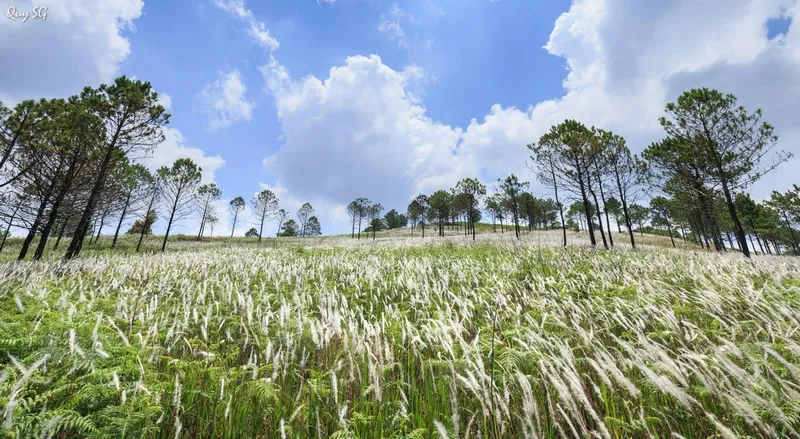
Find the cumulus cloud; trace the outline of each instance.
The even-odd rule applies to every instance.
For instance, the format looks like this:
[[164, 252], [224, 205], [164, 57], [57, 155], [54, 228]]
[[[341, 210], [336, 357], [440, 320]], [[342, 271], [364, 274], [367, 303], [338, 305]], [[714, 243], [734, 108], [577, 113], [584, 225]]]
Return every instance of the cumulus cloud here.
[[[737, 95], [747, 108], [763, 108], [766, 119], [776, 125], [784, 149], [794, 150], [800, 135], [791, 119], [800, 109], [800, 32], [796, 18], [800, 16], [798, 0], [710, 0], [702, 2], [679, 0], [652, 5], [632, 0], [578, 0], [557, 20], [544, 49], [564, 59], [568, 69], [562, 98], [536, 103], [525, 109], [492, 106], [485, 116], [473, 119], [464, 129], [431, 120], [419, 96], [411, 92], [418, 83], [419, 69], [394, 70], [376, 56], [352, 56], [341, 66], [332, 68], [327, 78], [308, 77], [297, 80], [273, 57], [262, 69], [268, 89], [274, 96], [286, 143], [264, 163], [287, 193], [299, 199], [316, 197], [341, 207], [357, 196], [367, 196], [388, 206], [402, 208], [414, 194], [448, 187], [461, 178], [474, 175], [489, 183], [513, 171], [532, 181], [524, 163], [529, 154], [526, 145], [537, 140], [552, 125], [569, 118], [613, 130], [625, 136], [635, 153], [663, 135], [658, 123], [665, 104], [690, 87], [713, 87]], [[799, 169], [797, 158], [784, 167], [784, 171], [770, 176], [753, 188], [757, 197], [792, 184], [791, 169]], [[780, 15], [793, 19], [788, 31], [773, 40], [767, 37], [766, 20]], [[537, 195], [546, 195], [540, 185], [533, 185]]]
[[[85, 85], [96, 85], [113, 80], [118, 73], [120, 65], [130, 54], [130, 44], [124, 35], [125, 31], [131, 29], [133, 21], [142, 14], [143, 0], [116, 0], [78, 1], [56, 0], [47, 3], [47, 15], [45, 20], [31, 19], [23, 22], [2, 17], [0, 24], [0, 59], [4, 60], [0, 75], [0, 100], [6, 103], [13, 104], [27, 98], [52, 97], [62, 97], [79, 92]], [[18, 11], [31, 11], [42, 3], [37, 1], [20, 0], [13, 3]], [[8, 3], [3, 6], [4, 15]]]
[[202, 176], [203, 182], [215, 182], [214, 174], [216, 170], [223, 166], [226, 161], [219, 155], [211, 156], [207, 156], [202, 149], [190, 146], [181, 132], [175, 128], [165, 127], [164, 129], [165, 141], [158, 145], [151, 155], [152, 156], [139, 160], [146, 166], [153, 171], [163, 166], [171, 166], [177, 159], [184, 158], [189, 158], [202, 168]]
[[216, 81], [208, 85], [200, 92], [198, 96], [203, 106], [203, 112], [208, 116], [208, 127], [211, 131], [226, 127], [236, 122], [251, 119], [254, 104], [248, 101], [245, 95], [247, 89], [237, 69], [227, 73], [220, 72], [219, 77]]
[[[323, 196], [341, 203], [363, 193], [377, 200], [401, 200], [408, 196], [410, 188], [416, 183], [412, 169], [441, 169], [450, 168], [444, 162], [452, 153], [460, 134], [458, 130], [434, 122], [425, 115], [425, 110], [407, 90], [409, 83], [417, 78], [418, 70], [395, 71], [383, 64], [380, 58], [356, 56], [347, 59], [345, 66], [331, 69], [329, 78], [323, 82], [311, 76], [297, 83], [285, 80], [286, 72], [276, 64], [262, 69], [274, 94], [286, 142], [276, 154], [267, 158], [265, 164], [287, 190], [299, 197]], [[438, 158], [441, 163], [430, 163], [427, 158]]]

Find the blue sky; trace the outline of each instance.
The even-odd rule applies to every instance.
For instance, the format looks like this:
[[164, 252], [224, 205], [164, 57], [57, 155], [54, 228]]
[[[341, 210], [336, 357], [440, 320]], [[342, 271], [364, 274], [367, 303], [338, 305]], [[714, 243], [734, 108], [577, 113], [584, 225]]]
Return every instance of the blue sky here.
[[[270, 32], [280, 43], [280, 62], [296, 76], [326, 77], [331, 67], [341, 65], [348, 56], [359, 54], [379, 54], [385, 64], [397, 70], [416, 64], [434, 78], [423, 87], [425, 106], [431, 118], [452, 126], [464, 126], [495, 104], [525, 108], [532, 103], [560, 96], [565, 72], [564, 60], [547, 53], [542, 47], [547, 42], [554, 20], [569, 8], [568, 1], [530, 2], [524, 0], [444, 2], [436, 12], [427, 1], [412, 1], [402, 10], [416, 18], [402, 21], [406, 34], [406, 46], [382, 33], [378, 28], [396, 3], [339, 0], [335, 4], [297, 1], [255, 2], [247, 5], [256, 17], [262, 17]], [[282, 129], [276, 115], [272, 96], [265, 89], [258, 68], [268, 57], [229, 16], [209, 2], [178, 0], [163, 3], [146, 3], [141, 17], [135, 21], [136, 32], [130, 34], [131, 52], [122, 69], [124, 73], [146, 79], [170, 95], [172, 102], [172, 126], [178, 127], [193, 146], [201, 148], [209, 155], [220, 154], [227, 163], [215, 173], [218, 184], [229, 194], [250, 194], [261, 182], [273, 184], [275, 179], [265, 171], [260, 159], [279, 148]], [[247, 99], [256, 104], [251, 120], [210, 132], [196, 95], [207, 84], [216, 80], [220, 71], [238, 70], [247, 88]]]
[[[234, 195], [248, 199], [262, 187], [274, 190], [291, 213], [305, 200], [314, 203], [325, 233], [345, 232], [349, 226], [343, 206], [360, 195], [401, 211], [415, 194], [449, 187], [460, 178], [477, 176], [488, 184], [512, 172], [531, 182], [536, 196], [549, 196], [526, 167], [527, 144], [535, 141], [552, 125], [570, 117], [623, 134], [635, 153], [662, 136], [657, 121], [667, 103], [688, 87], [714, 87], [737, 95], [747, 108], [762, 108], [781, 136], [778, 148], [797, 153], [800, 133], [795, 120], [800, 108], [800, 36], [794, 17], [800, 15], [799, 0], [665, 0], [657, 5], [636, 0], [289, 0], [62, 0], [49, 3], [47, 21], [0, 20], [0, 58], [9, 61], [0, 72], [0, 100], [10, 105], [26, 98], [65, 96], [124, 74], [150, 81], [164, 97], [172, 115], [166, 140], [145, 163], [153, 169], [186, 155], [204, 166], [206, 181], [215, 181], [223, 191], [220, 211]], [[800, 166], [796, 158], [752, 188], [756, 199], [790, 186]], [[39, 2], [20, 0], [12, 2], [21, 11]], [[186, 233], [197, 228], [196, 221], [186, 221], [181, 228]], [[248, 213], [237, 234], [252, 226]], [[0, 0], [4, 10], [12, 3]]]

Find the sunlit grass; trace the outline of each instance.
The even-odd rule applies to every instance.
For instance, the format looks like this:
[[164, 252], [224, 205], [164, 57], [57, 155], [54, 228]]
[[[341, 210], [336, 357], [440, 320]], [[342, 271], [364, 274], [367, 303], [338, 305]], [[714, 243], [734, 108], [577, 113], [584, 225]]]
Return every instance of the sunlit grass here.
[[[376, 242], [337, 237], [304, 240], [171, 242], [167, 253], [132, 254], [128, 240], [112, 254], [102, 240], [79, 259], [62, 266], [55, 255], [42, 263], [0, 264], [0, 400], [3, 434], [9, 437], [193, 437], [213, 438], [441, 437], [474, 438], [527, 437], [798, 437], [800, 422], [800, 263], [796, 258], [759, 257], [750, 262], [738, 256], [653, 248], [643, 240], [645, 250], [607, 252], [580, 247], [558, 248], [559, 232], [526, 235], [518, 242], [508, 234], [482, 234], [476, 244], [462, 237], [423, 240], [385, 234]], [[584, 244], [585, 236], [570, 234], [570, 244]]]

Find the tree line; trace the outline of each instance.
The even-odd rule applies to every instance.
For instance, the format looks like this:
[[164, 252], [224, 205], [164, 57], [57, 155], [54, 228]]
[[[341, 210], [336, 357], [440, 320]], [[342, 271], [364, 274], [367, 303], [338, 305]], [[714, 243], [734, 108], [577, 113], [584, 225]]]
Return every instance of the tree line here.
[[[753, 247], [764, 253], [800, 253], [800, 190], [797, 186], [757, 203], [746, 190], [755, 182], [790, 158], [791, 154], [773, 149], [778, 140], [773, 127], [763, 120], [761, 111], [749, 112], [733, 96], [708, 89], [692, 89], [667, 106], [659, 121], [664, 130], [664, 138], [647, 146], [640, 155], [633, 154], [621, 135], [567, 119], [527, 146], [531, 155], [525, 164], [550, 193], [537, 198], [515, 174], [496, 181], [490, 192], [478, 179], [465, 178], [450, 189], [416, 196], [402, 214], [393, 208], [383, 216], [384, 206], [361, 197], [347, 205], [353, 239], [387, 229], [407, 227], [424, 237], [429, 227], [442, 237], [448, 227], [475, 238], [477, 223], [490, 216], [493, 230], [505, 233], [507, 229], [519, 237], [524, 229], [562, 229], [563, 245], [567, 246], [567, 229], [587, 231], [590, 245], [615, 246], [611, 217], [619, 233], [624, 228], [631, 246], [636, 247], [635, 230], [677, 238], [718, 252], [734, 248], [749, 256]], [[198, 240], [219, 225], [221, 190], [213, 183], [202, 184], [202, 169], [187, 157], [151, 172], [138, 162], [164, 140], [163, 128], [170, 118], [149, 83], [122, 77], [110, 85], [84, 88], [80, 94], [67, 98], [22, 102], [10, 109], [0, 104], [0, 217], [5, 225], [0, 246], [2, 252], [11, 227], [26, 230], [17, 259], [23, 260], [32, 251], [34, 260], [40, 259], [52, 238], [54, 250], [65, 240], [65, 261], [79, 255], [86, 240], [97, 242], [107, 224], [115, 228], [111, 248], [115, 247], [125, 221], [135, 220], [126, 233], [138, 235], [137, 252], [156, 221], [163, 217], [165, 231], [160, 248], [164, 251], [175, 226], [192, 215], [199, 219]], [[277, 236], [315, 236], [323, 233], [311, 203], [305, 203], [292, 219], [279, 205], [278, 196], [266, 189], [257, 193], [250, 203], [255, 225], [245, 235], [262, 239], [266, 222], [278, 222]], [[231, 237], [248, 204], [241, 196], [230, 200]], [[636, 202], [649, 198], [647, 206]]]
[[[165, 230], [160, 251], [165, 250], [170, 234], [179, 222], [193, 216], [201, 220], [197, 240], [210, 233], [219, 222], [217, 203], [222, 191], [213, 183], [202, 184], [202, 169], [190, 159], [182, 158], [153, 172], [137, 162], [150, 155], [158, 144], [164, 141], [163, 127], [168, 124], [170, 116], [158, 101], [158, 96], [149, 83], [122, 76], [112, 84], [84, 88], [81, 93], [65, 99], [26, 100], [10, 109], [0, 103], [0, 217], [4, 226], [0, 233], [0, 252], [4, 249], [12, 227], [26, 230], [18, 256], [21, 261], [33, 250], [33, 260], [40, 260], [50, 242], [55, 251], [65, 239], [64, 261], [78, 256], [87, 240], [97, 242], [105, 226], [113, 225], [115, 231], [110, 246], [115, 248], [125, 221], [136, 220], [126, 233], [139, 235], [136, 251], [140, 251], [144, 237], [149, 234], [161, 214], [165, 220]], [[288, 213], [278, 207], [278, 199], [271, 190], [261, 190], [251, 201], [252, 211], [259, 228], [256, 235], [261, 241], [266, 221], [278, 219], [278, 236], [313, 236], [321, 234], [321, 226], [310, 203], [305, 203], [296, 214], [297, 220], [286, 220]], [[247, 205], [242, 197], [236, 197], [230, 201], [231, 235]]]
[[[605, 249], [615, 246], [611, 222], [613, 216], [619, 233], [624, 227], [632, 247], [636, 247], [635, 230], [669, 236], [674, 247], [676, 237], [710, 250], [723, 251], [736, 248], [749, 257], [755, 241], [761, 253], [800, 253], [798, 225], [800, 221], [800, 189], [797, 185], [783, 193], [775, 191], [770, 198], [759, 203], [754, 201], [747, 190], [753, 183], [774, 170], [791, 157], [789, 152], [773, 151], [778, 139], [772, 126], [763, 120], [761, 111], [749, 112], [732, 95], [705, 88], [686, 91], [673, 103], [666, 104], [665, 115], [659, 119], [665, 138], [646, 147], [640, 156], [632, 153], [624, 138], [610, 131], [569, 120], [554, 126], [536, 142], [528, 145], [531, 155], [527, 165], [554, 198], [537, 198], [527, 190], [530, 184], [513, 175], [497, 180], [493, 194], [487, 196], [487, 187], [476, 179], [468, 178], [459, 181], [453, 188], [416, 196], [407, 207], [407, 216], [413, 234], [418, 226], [424, 238], [426, 224], [443, 237], [446, 228], [462, 229], [475, 238], [475, 226], [485, 214], [490, 214], [495, 232], [499, 221], [501, 233], [508, 225], [518, 238], [522, 228], [562, 229], [563, 245], [567, 246], [567, 229], [586, 230], [591, 246], [599, 245], [598, 235]], [[353, 228], [351, 236], [360, 236], [362, 224], [376, 222], [382, 207], [360, 197], [348, 206]], [[636, 204], [645, 196], [649, 197], [649, 205]]]

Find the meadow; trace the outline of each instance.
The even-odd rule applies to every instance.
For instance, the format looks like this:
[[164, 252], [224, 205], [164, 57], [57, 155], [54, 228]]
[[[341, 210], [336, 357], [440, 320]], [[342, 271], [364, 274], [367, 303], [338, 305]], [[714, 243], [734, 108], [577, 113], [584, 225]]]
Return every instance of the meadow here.
[[760, 255], [748, 261], [740, 255], [665, 248], [659, 238], [645, 236], [643, 249], [600, 250], [576, 246], [558, 248], [559, 234], [540, 232], [514, 240], [511, 234], [480, 234], [476, 243], [460, 236], [421, 239], [404, 233], [357, 241], [346, 237], [268, 240], [260, 245], [240, 240], [171, 243], [167, 254], [135, 254], [124, 241], [119, 250], [108, 251], [102, 240], [76, 260], [0, 263], [0, 438], [204, 438], [772, 438], [800, 438], [800, 259]]

